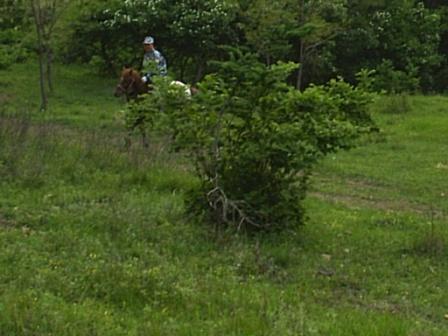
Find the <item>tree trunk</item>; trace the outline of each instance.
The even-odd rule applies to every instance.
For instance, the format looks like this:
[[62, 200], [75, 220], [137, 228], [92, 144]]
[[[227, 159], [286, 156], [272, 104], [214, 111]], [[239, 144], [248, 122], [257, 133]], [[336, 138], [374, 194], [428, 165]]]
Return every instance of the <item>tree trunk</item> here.
[[45, 88], [45, 50], [43, 38], [43, 26], [41, 9], [40, 4], [40, 0], [32, 0], [31, 3], [34, 18], [36, 27], [36, 31], [38, 40], [38, 51], [39, 65], [40, 85], [41, 103], [40, 110], [43, 111], [47, 109], [47, 94]]
[[267, 66], [270, 66], [271, 64], [271, 58], [269, 54], [267, 55], [266, 56], [265, 61]]
[[44, 71], [45, 65], [45, 61], [44, 52], [42, 48], [43, 47], [39, 47], [39, 75], [41, 99], [41, 103], [40, 108], [41, 111], [45, 111], [47, 108], [48, 102], [47, 95], [45, 87], [45, 69]]
[[100, 47], [102, 59], [105, 60], [106, 69], [103, 69], [107, 72], [111, 74], [115, 74], [120, 70], [116, 68], [110, 57], [108, 52], [107, 51], [108, 47], [106, 46], [106, 42], [102, 39], [100, 42]]
[[[297, 90], [301, 90], [302, 86], [303, 74], [303, 70], [305, 58], [305, 43], [303, 37], [300, 38], [299, 53], [299, 64], [300, 62], [299, 68], [297, 73], [296, 84], [296, 88]], [[299, 22], [300, 27], [304, 24], [305, 20], [305, 2], [304, 0], [300, 0], [298, 4], [299, 4], [299, 16], [298, 18]]]
[[205, 62], [203, 57], [200, 57], [199, 60], [198, 64], [194, 81], [194, 83], [196, 83], [201, 80], [202, 77], [205, 69]]
[[179, 63], [180, 64], [179, 68], [180, 68], [179, 76], [180, 78], [179, 80], [183, 82], [185, 82], [185, 73], [187, 65], [188, 59], [189, 58], [185, 57], [181, 59]]
[[300, 64], [299, 67], [297, 74], [296, 83], [296, 88], [297, 90], [301, 90], [302, 89], [303, 75], [303, 71], [305, 59], [305, 43], [302, 39], [300, 42], [299, 61]]
[[50, 94], [51, 93], [53, 93], [52, 73], [53, 52], [50, 46], [47, 45], [46, 49], [46, 68], [47, 82]]

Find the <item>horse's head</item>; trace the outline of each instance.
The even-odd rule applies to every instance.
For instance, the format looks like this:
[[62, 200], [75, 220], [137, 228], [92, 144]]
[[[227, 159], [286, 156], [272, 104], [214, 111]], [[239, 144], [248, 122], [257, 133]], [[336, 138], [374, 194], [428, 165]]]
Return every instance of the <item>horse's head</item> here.
[[196, 95], [199, 91], [199, 89], [195, 86], [192, 85], [190, 88], [191, 95]]
[[145, 92], [147, 89], [145, 85], [141, 79], [139, 73], [135, 70], [131, 68], [126, 68], [126, 67], [122, 70], [119, 82], [116, 87], [114, 94], [114, 96], [119, 97], [124, 95], [128, 99], [137, 97], [138, 94]]

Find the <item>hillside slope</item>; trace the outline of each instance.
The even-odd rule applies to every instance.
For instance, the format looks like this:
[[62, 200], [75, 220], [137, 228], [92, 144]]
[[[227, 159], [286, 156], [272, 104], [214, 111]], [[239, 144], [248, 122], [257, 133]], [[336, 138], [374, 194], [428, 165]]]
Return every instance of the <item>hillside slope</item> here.
[[163, 139], [155, 136], [149, 149], [142, 148], [137, 141], [129, 151], [124, 150], [120, 111], [124, 104], [112, 97], [114, 80], [101, 78], [84, 67], [56, 67], [57, 90], [46, 113], [37, 112], [37, 80], [26, 79], [34, 65], [27, 64], [0, 73], [0, 263], [0, 335], [367, 335], [446, 335], [448, 331], [448, 232], [446, 215], [448, 208], [448, 97], [411, 97], [411, 111], [399, 114], [385, 111], [390, 101], [385, 98], [376, 104], [374, 116], [383, 131], [365, 140], [365, 146], [327, 158], [313, 174], [312, 189], [306, 203], [309, 218], [305, 226], [294, 231], [248, 237], [243, 234], [216, 231], [184, 215], [183, 193], [196, 182], [189, 171], [187, 159], [167, 152]]

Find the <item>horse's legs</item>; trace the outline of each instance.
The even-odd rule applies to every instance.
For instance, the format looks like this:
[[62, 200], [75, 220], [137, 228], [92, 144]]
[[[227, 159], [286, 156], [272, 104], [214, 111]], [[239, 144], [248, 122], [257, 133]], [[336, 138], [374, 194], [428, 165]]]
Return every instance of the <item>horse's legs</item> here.
[[149, 143], [145, 129], [143, 124], [140, 124], [139, 129], [140, 127], [140, 131], [142, 138], [142, 143], [143, 147], [147, 148], [149, 147]]
[[149, 146], [149, 142], [145, 133], [143, 133], [142, 136], [142, 143], [143, 147], [148, 148]]
[[[129, 150], [132, 144], [132, 139], [131, 141], [132, 134], [131, 132], [126, 135], [124, 140], [125, 142], [125, 148]], [[143, 131], [141, 132], [142, 140], [142, 146], [146, 148], [150, 147], [149, 146], [149, 142], [145, 132]]]
[[134, 132], [137, 127], [142, 137], [142, 146], [146, 148], [150, 147], [149, 146], [149, 143], [145, 127], [145, 122], [143, 117], [139, 117], [131, 125], [127, 127], [128, 131], [126, 136], [125, 137], [125, 146], [128, 150], [131, 146], [131, 139]]
[[130, 132], [125, 136], [124, 140], [125, 144], [124, 144], [126, 149], [129, 150], [130, 148], [132, 143], [131, 142], [131, 132]]
[[129, 150], [132, 144], [132, 137], [133, 131], [135, 128], [135, 123], [134, 125], [128, 126], [126, 127], [127, 131], [126, 135], [124, 137], [124, 144], [126, 149]]

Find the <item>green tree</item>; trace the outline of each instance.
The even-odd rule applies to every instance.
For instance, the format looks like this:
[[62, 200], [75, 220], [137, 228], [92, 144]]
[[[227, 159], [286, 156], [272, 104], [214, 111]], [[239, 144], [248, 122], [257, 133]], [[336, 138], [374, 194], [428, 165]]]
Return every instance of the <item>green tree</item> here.
[[291, 53], [293, 46], [289, 34], [296, 26], [295, 15], [293, 11], [288, 10], [289, 2], [286, 0], [275, 1], [263, 0], [254, 0], [247, 3], [241, 3], [240, 5], [242, 26], [246, 42], [250, 49], [258, 53], [267, 65], [277, 62], [279, 60], [286, 60]]
[[194, 163], [201, 185], [191, 199], [197, 208], [211, 216], [212, 222], [235, 226], [237, 228], [274, 229], [302, 223], [303, 217], [302, 201], [306, 194], [308, 177], [312, 169], [321, 157], [341, 149], [352, 147], [361, 133], [369, 131], [372, 122], [366, 108], [371, 98], [366, 93], [339, 80], [333, 80], [328, 85], [311, 87], [301, 92], [286, 83], [286, 79], [298, 65], [293, 63], [278, 63], [268, 66], [257, 61], [257, 56], [234, 51], [230, 60], [217, 64], [218, 72], [207, 76], [199, 84], [199, 92], [191, 97], [185, 96], [184, 92], [169, 85], [169, 80], [160, 79], [156, 84], [155, 91], [128, 111], [146, 116], [151, 120], [150, 125], [164, 125], [172, 135], [174, 148], [186, 151]]
[[[440, 63], [441, 57], [438, 51], [440, 36], [440, 16], [435, 12], [424, 7], [423, 3], [414, 1], [402, 0], [389, 1], [391, 2], [375, 1], [360, 1], [352, 3], [348, 7], [350, 15], [349, 28], [337, 37], [335, 46], [332, 50], [336, 72], [353, 81], [354, 75], [362, 68], [377, 69], [381, 82], [388, 83], [388, 77], [403, 78], [395, 90], [414, 90], [415, 80], [420, 81], [433, 75], [434, 68]], [[391, 87], [383, 87], [390, 91]]]
[[166, 19], [167, 28], [164, 39], [171, 50], [175, 51], [174, 61], [176, 62], [180, 71], [180, 78], [184, 78], [185, 65], [194, 66], [193, 77], [193, 81], [195, 82], [201, 79], [205, 73], [207, 61], [211, 59], [217, 59], [221, 53], [220, 46], [223, 45], [234, 44], [237, 40], [237, 32], [235, 22], [237, 8], [232, 1], [224, 0], [186, 0], [180, 1], [165, 2], [165, 11], [170, 14]]
[[132, 63], [136, 66], [141, 58], [141, 43], [145, 35], [153, 35], [156, 39], [156, 44], [164, 53], [167, 57], [171, 71], [173, 65], [182, 80], [186, 75], [193, 81], [197, 80], [203, 76], [207, 60], [218, 57], [220, 52], [219, 45], [233, 43], [237, 35], [234, 22], [235, 18], [236, 8], [231, 1], [208, 0], [168, 1], [144, 0], [130, 0], [125, 2], [119, 1], [97, 1], [91, 4], [85, 4], [79, 19], [72, 26], [72, 33], [70, 38], [73, 42], [73, 48], [67, 52], [72, 58], [79, 58], [83, 60], [89, 60], [94, 56], [99, 56], [106, 68], [117, 70], [125, 63]]
[[322, 0], [292, 0], [292, 5], [296, 12], [297, 28], [290, 34], [298, 39], [295, 44], [298, 56], [298, 61], [301, 65], [297, 73], [296, 82], [296, 88], [300, 90], [303, 86], [303, 75], [305, 67], [309, 64], [312, 58], [316, 58], [317, 53], [322, 50], [325, 45], [334, 40], [337, 35], [341, 33], [344, 29], [345, 22], [347, 18], [346, 6], [347, 0], [328, 1]]
[[446, 92], [448, 87], [448, 2], [441, 0], [427, 0], [424, 5], [435, 11], [440, 17], [440, 41], [438, 50], [440, 55], [442, 55], [443, 59], [439, 66], [434, 69], [431, 83], [423, 83], [428, 86], [428, 90], [432, 90], [438, 92]]
[[148, 30], [157, 33], [155, 29], [157, 25], [157, 13], [149, 1], [146, 7], [143, 1], [117, 1], [98, 0], [79, 3], [74, 10], [75, 14], [68, 27], [68, 33], [66, 39], [64, 54], [65, 61], [70, 62], [79, 61], [84, 63], [89, 62], [97, 66], [102, 72], [117, 73], [124, 64], [137, 65], [141, 60], [141, 43]]
[[279, 60], [291, 60], [301, 63], [296, 73], [295, 86], [299, 89], [304, 87], [303, 78], [307, 68], [311, 68], [311, 64], [325, 61], [320, 52], [326, 44], [330, 43], [344, 28], [346, 17], [346, 0], [333, 1], [311, 0], [283, 0], [279, 1], [254, 0], [247, 2], [243, 2], [248, 8], [240, 8], [245, 10], [244, 29], [246, 39], [251, 49], [257, 51], [268, 65]]
[[48, 97], [46, 86], [51, 93], [53, 91], [52, 74], [52, 66], [54, 54], [51, 44], [55, 26], [62, 12], [68, 6], [68, 0], [28, 0], [33, 15], [37, 39], [37, 52], [39, 60], [40, 85], [41, 101], [41, 110], [46, 110]]

